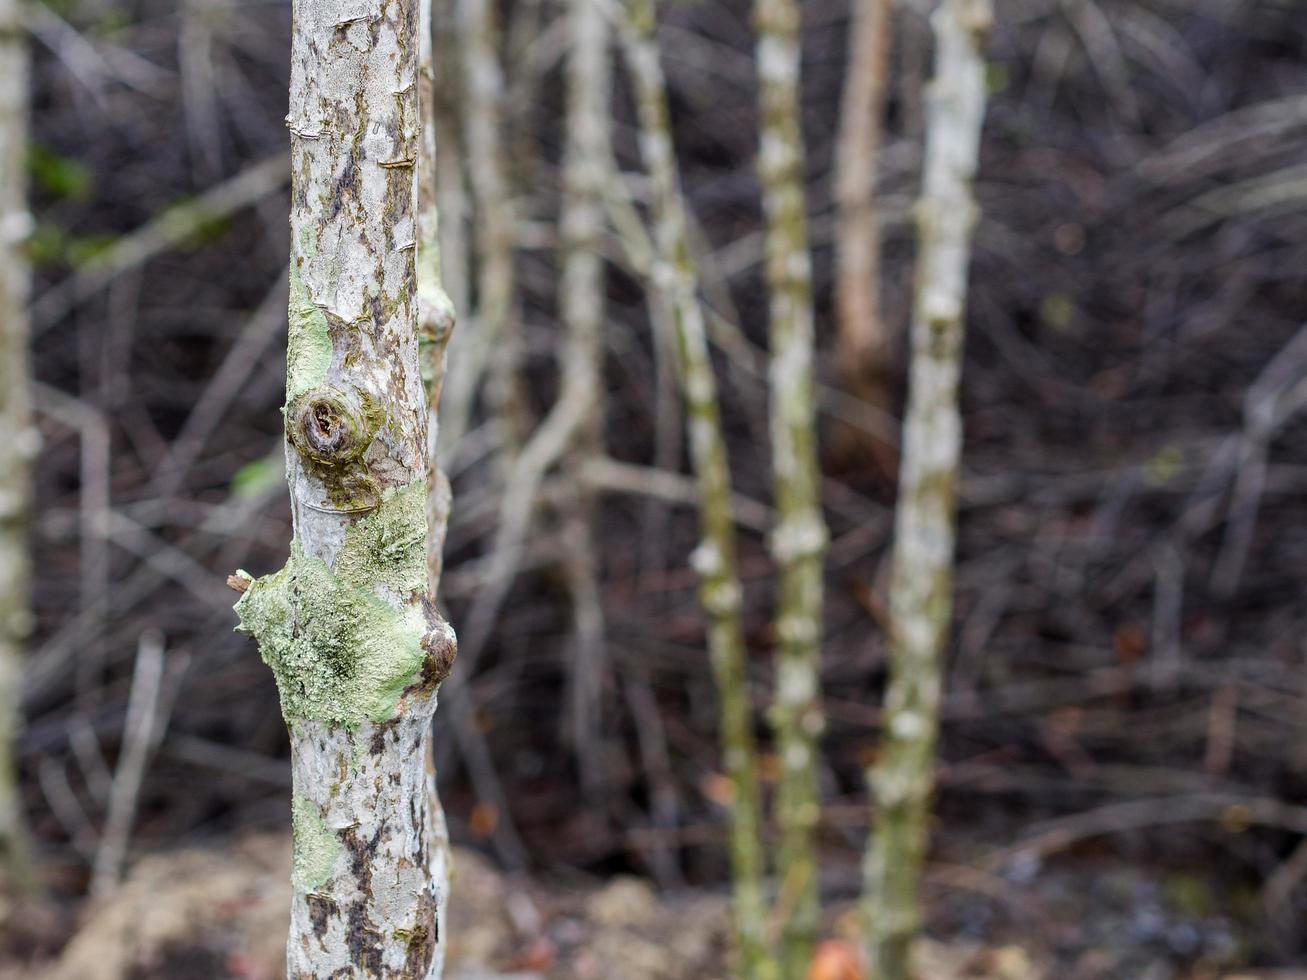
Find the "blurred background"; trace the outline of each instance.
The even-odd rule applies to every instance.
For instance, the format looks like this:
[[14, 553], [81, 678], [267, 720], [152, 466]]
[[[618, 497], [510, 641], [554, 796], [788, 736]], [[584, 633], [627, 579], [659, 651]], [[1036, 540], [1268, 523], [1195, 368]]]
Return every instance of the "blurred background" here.
[[[1307, 674], [1302, 563], [1307, 551], [1307, 154], [1307, 10], [1296, 0], [998, 0], [992, 37], [962, 393], [964, 444], [954, 625], [948, 651], [935, 837], [924, 885], [934, 976], [1192, 978], [1307, 966]], [[289, 750], [272, 675], [235, 625], [227, 574], [280, 568], [292, 533], [282, 469], [288, 190], [286, 117], [291, 10], [284, 0], [49, 0], [31, 5], [32, 366], [40, 449], [31, 526], [33, 631], [24, 665], [18, 778], [46, 898], [7, 902], [0, 918], [8, 976], [264, 977], [282, 939]], [[545, 472], [502, 599], [487, 607], [501, 498], [516, 448], [479, 401], [441, 451], [454, 491], [442, 600], [465, 645], [455, 674], [468, 708], [436, 715], [441, 787], [463, 871], [455, 883], [454, 955], [510, 973], [624, 978], [721, 976], [727, 861], [715, 694], [690, 556], [698, 538], [695, 499], [671, 359], [652, 331], [636, 231], [616, 220], [648, 202], [630, 80], [618, 63], [611, 103], [614, 203], [605, 229], [601, 450], [585, 469]], [[802, 0], [802, 102], [816, 310], [823, 508], [831, 531], [824, 616], [821, 855], [832, 937], [857, 894], [870, 811], [863, 772], [880, 742], [888, 572], [913, 275], [912, 203], [921, 186], [922, 94], [932, 58], [927, 0], [894, 3], [876, 198], [882, 226], [881, 310], [894, 342], [875, 396], [850, 382], [837, 354], [834, 166], [850, 49], [848, 0]], [[767, 331], [754, 36], [745, 0], [661, 4], [659, 37], [721, 391], [735, 489], [750, 673], [760, 719], [772, 684], [774, 570], [765, 542], [772, 521], [765, 358]], [[490, 223], [508, 224], [513, 260], [506, 302], [517, 372], [509, 414], [530, 433], [559, 392], [559, 211], [567, 24], [558, 0], [503, 0], [492, 53], [502, 67], [502, 214], [482, 214], [459, 140], [479, 124], [457, 60], [476, 48], [446, 11], [441, 28], [442, 240], [446, 285], [468, 324], [488, 301], [473, 245]], [[598, 507], [594, 562], [603, 627], [592, 738], [578, 745], [568, 695], [578, 662], [566, 505], [582, 483]], [[143, 768], [120, 886], [86, 902], [141, 664], [161, 664], [147, 706], [157, 733]], [[206, 916], [222, 928], [149, 934], [150, 921]], [[777, 767], [761, 726], [764, 786]], [[604, 967], [605, 943], [624, 951], [623, 968]]]

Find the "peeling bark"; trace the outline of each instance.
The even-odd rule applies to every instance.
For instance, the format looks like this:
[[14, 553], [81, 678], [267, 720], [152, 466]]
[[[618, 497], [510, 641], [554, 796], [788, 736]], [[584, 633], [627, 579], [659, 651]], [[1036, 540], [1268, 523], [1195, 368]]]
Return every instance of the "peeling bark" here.
[[276, 676], [292, 746], [294, 851], [292, 919], [288, 947], [288, 977], [424, 978], [437, 977], [440, 895], [431, 871], [432, 823], [425, 766], [438, 685], [447, 673], [454, 653], [454, 637], [428, 598], [427, 396], [419, 353], [415, 173], [420, 135], [417, 83], [419, 19], [415, 0], [295, 0], [289, 126], [292, 136], [292, 263], [286, 419], [287, 469], [295, 531], [289, 563], [279, 572], [246, 583], [236, 610]]
[[701, 542], [692, 559], [700, 580], [700, 600], [709, 618], [708, 643], [719, 699], [719, 731], [726, 771], [733, 787], [730, 838], [735, 932], [739, 958], [739, 975], [750, 980], [776, 977], [765, 934], [766, 910], [762, 881], [765, 868], [761, 837], [761, 810], [741, 611], [742, 592], [737, 569], [730, 469], [720, 415], [719, 397], [691, 255], [688, 228], [672, 139], [666, 88], [656, 40], [656, 12], [653, 0], [629, 0], [623, 35], [639, 110], [641, 149], [652, 183], [656, 254], [651, 277], [673, 328], [678, 375], [685, 403], [691, 454], [699, 492]]
[[781, 577], [777, 617], [778, 651], [776, 694], [771, 714], [781, 763], [776, 804], [781, 839], [777, 857], [783, 917], [781, 959], [783, 976], [802, 977], [811, 961], [820, 912], [815, 831], [819, 818], [818, 741], [824, 723], [818, 698], [822, 631], [822, 565], [828, 536], [820, 506], [820, 480], [814, 395], [814, 333], [800, 119], [800, 12], [797, 0], [754, 0], [761, 107], [759, 170], [767, 222], [767, 273], [770, 319], [770, 424], [773, 482], [779, 520], [769, 543]]
[[28, 595], [29, 570], [27, 524], [30, 501], [30, 465], [40, 441], [31, 419], [26, 302], [29, 288], [29, 272], [23, 249], [31, 224], [26, 201], [28, 56], [20, 0], [0, 0], [0, 253], [0, 419], [7, 437], [0, 441], [0, 585], [0, 865], [21, 881], [27, 877], [27, 855], [15, 769], [14, 747], [18, 732], [21, 659], [31, 623]]
[[884, 980], [907, 980], [910, 943], [919, 928], [918, 879], [928, 840], [928, 810], [934, 784], [934, 757], [939, 721], [943, 654], [949, 631], [956, 522], [956, 492], [961, 451], [961, 423], [958, 405], [970, 245], [977, 214], [972, 186], [977, 167], [986, 96], [983, 44], [992, 16], [989, 0], [945, 0], [932, 17], [936, 46], [934, 77], [928, 92], [923, 190], [918, 206], [919, 268], [911, 331], [912, 355], [896, 524], [891, 593], [891, 675], [886, 696], [886, 743], [872, 780], [877, 806], [876, 825], [865, 862], [865, 910], [873, 975]]

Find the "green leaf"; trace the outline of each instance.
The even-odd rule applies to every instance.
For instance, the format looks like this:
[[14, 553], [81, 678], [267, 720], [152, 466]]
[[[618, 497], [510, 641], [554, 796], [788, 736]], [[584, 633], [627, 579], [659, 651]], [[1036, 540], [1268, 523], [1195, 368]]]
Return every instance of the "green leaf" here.
[[91, 195], [94, 183], [94, 174], [86, 164], [78, 160], [63, 156], [38, 143], [30, 143], [28, 150], [28, 166], [31, 177], [40, 188], [57, 199], [87, 200]]
[[241, 467], [234, 476], [231, 483], [231, 492], [236, 498], [247, 499], [259, 496], [280, 486], [284, 479], [284, 472], [278, 457], [269, 456], [251, 462]]

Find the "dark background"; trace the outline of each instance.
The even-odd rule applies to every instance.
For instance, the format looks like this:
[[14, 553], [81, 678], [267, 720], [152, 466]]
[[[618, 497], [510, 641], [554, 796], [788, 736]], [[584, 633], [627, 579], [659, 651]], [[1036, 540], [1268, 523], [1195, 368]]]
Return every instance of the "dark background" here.
[[[1307, 896], [1290, 864], [1307, 809], [1303, 557], [1307, 552], [1307, 434], [1294, 395], [1307, 369], [1307, 9], [1294, 0], [1000, 1], [991, 45], [993, 97], [983, 144], [963, 395], [965, 442], [954, 638], [950, 648], [935, 862], [1085, 901], [1108, 930], [1117, 905], [1132, 928], [1147, 901], [1171, 908], [1177, 879], [1203, 897], [1198, 938], [1144, 929], [1139, 942], [1164, 959], [1301, 963]], [[105, 801], [98, 772], [118, 751], [135, 651], [151, 629], [166, 638], [168, 732], [145, 777], [133, 847], [153, 851], [287, 824], [287, 744], [271, 673], [234, 626], [226, 574], [279, 568], [291, 535], [280, 471], [287, 198], [275, 174], [242, 206], [68, 301], [128, 235], [284, 150], [289, 18], [287, 2], [59, 0], [37, 9], [33, 50], [34, 367], [43, 450], [37, 464], [33, 596], [38, 621], [28, 664], [20, 767], [28, 814], [51, 884], [70, 900], [81, 894]], [[726, 872], [711, 680], [688, 555], [696, 540], [694, 509], [642, 495], [604, 494], [600, 541], [607, 629], [601, 784], [582, 794], [563, 705], [572, 658], [569, 601], [557, 562], [567, 542], [544, 505], [529, 553], [470, 684], [507, 809], [476, 791], [491, 774], [466, 763], [439, 715], [443, 791], [455, 838], [540, 874], [638, 872], [668, 888], [721, 886]], [[663, 37], [682, 172], [701, 232], [707, 300], [750, 342], [717, 352], [736, 489], [762, 506], [769, 501], [765, 386], [756, 369], [766, 339], [751, 26], [741, 0], [666, 5]], [[862, 768], [875, 754], [884, 659], [884, 595], [895, 482], [865, 454], [867, 411], [841, 391], [829, 355], [820, 361], [825, 511], [834, 537], [827, 566], [823, 845], [829, 894], [854, 895], [868, 818]], [[538, 419], [556, 392], [557, 166], [563, 140], [559, 3], [504, 3], [509, 99], [505, 141], [519, 218], [518, 276], [530, 406]], [[605, 444], [612, 458], [689, 473], [658, 377], [642, 287], [615, 238], [609, 244]], [[919, 185], [921, 86], [930, 53], [926, 20], [907, 3], [897, 13], [882, 169], [885, 315], [901, 331], [912, 292], [911, 201]], [[831, 155], [846, 57], [847, 4], [804, 0], [804, 113], [819, 345], [833, 349]], [[443, 598], [455, 627], [479, 588], [500, 491], [498, 464], [463, 445], [446, 453], [456, 489]], [[759, 731], [770, 677], [772, 568], [757, 527], [739, 541]], [[934, 927], [966, 934], [1040, 928], [1005, 904], [939, 883], [927, 879]], [[620, 64], [612, 114], [618, 161], [638, 171], [633, 108]], [[901, 344], [892, 375], [898, 411], [904, 376]]]

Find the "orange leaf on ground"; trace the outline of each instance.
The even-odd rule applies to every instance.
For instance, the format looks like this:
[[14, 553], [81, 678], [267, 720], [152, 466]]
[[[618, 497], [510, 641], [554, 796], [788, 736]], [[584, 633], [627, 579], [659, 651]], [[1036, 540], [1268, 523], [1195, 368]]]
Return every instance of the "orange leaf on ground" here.
[[867, 980], [867, 974], [863, 967], [858, 950], [851, 943], [840, 940], [825, 940], [818, 945], [807, 975], [807, 980]]

